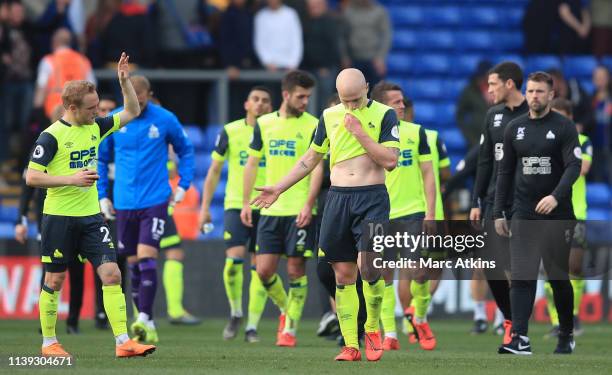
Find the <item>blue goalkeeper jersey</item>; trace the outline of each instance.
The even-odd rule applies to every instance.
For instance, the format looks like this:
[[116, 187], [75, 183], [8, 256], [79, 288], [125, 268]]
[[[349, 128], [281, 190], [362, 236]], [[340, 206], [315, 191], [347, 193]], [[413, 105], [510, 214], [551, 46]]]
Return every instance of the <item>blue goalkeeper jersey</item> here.
[[[97, 184], [100, 199], [108, 196], [108, 164], [114, 157], [115, 167], [114, 194], [113, 200], [115, 208], [122, 210], [148, 208], [168, 201], [172, 192], [170, 185], [167, 166], [168, 156], [168, 145], [172, 145], [175, 153], [179, 156], [178, 173], [180, 178], [179, 186], [187, 190], [193, 178], [194, 170], [194, 149], [183, 128], [175, 115], [162, 107], [149, 102], [140, 116], [130, 122], [123, 128], [107, 138], [99, 145], [98, 170], [100, 178]], [[123, 108], [117, 108], [114, 112], [119, 112]]]

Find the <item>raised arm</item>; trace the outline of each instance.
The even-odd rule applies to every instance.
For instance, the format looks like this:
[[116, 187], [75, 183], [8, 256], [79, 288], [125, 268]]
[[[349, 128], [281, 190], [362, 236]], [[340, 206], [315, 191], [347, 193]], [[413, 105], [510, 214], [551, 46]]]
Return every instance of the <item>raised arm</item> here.
[[140, 109], [135, 91], [131, 82], [129, 79], [129, 57], [123, 52], [118, 63], [118, 67], [117, 69], [119, 82], [122, 92], [124, 105], [123, 110], [118, 113], [120, 121], [119, 128], [123, 127], [133, 119], [140, 115]]

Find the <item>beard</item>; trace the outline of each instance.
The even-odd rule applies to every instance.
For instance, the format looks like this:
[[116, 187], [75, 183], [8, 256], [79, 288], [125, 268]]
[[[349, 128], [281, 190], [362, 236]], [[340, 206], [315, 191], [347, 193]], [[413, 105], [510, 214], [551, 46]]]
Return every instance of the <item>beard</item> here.
[[287, 113], [292, 116], [297, 117], [301, 116], [302, 115], [304, 111], [292, 106], [293, 105], [287, 104], [286, 109]]
[[548, 103], [544, 103], [539, 102], [535, 103], [532, 103], [530, 106], [531, 112], [532, 110], [535, 114], [539, 115], [543, 113], [547, 110], [548, 106]]

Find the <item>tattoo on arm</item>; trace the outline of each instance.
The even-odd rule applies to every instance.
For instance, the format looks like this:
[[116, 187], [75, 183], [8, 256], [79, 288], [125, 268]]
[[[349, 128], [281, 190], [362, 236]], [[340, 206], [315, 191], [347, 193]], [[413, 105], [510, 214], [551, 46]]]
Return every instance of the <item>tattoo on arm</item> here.
[[308, 168], [308, 166], [302, 161], [301, 160], [299, 164], [300, 166], [300, 167], [307, 170]]

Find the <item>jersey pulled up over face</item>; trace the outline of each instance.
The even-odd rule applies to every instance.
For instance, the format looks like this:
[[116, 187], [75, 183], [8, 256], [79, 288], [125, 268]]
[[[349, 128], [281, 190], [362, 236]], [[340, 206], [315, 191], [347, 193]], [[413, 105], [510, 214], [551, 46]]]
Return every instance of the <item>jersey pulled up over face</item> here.
[[368, 135], [372, 139], [386, 147], [399, 148], [399, 138], [398, 119], [393, 109], [371, 99], [366, 106], [357, 110], [349, 111], [341, 104], [325, 109], [320, 119], [311, 148], [317, 152], [323, 154], [330, 152], [330, 169], [339, 162], [353, 158], [368, 153], [357, 140], [345, 127], [344, 118], [347, 113], [352, 113], [361, 123], [363, 129]]

